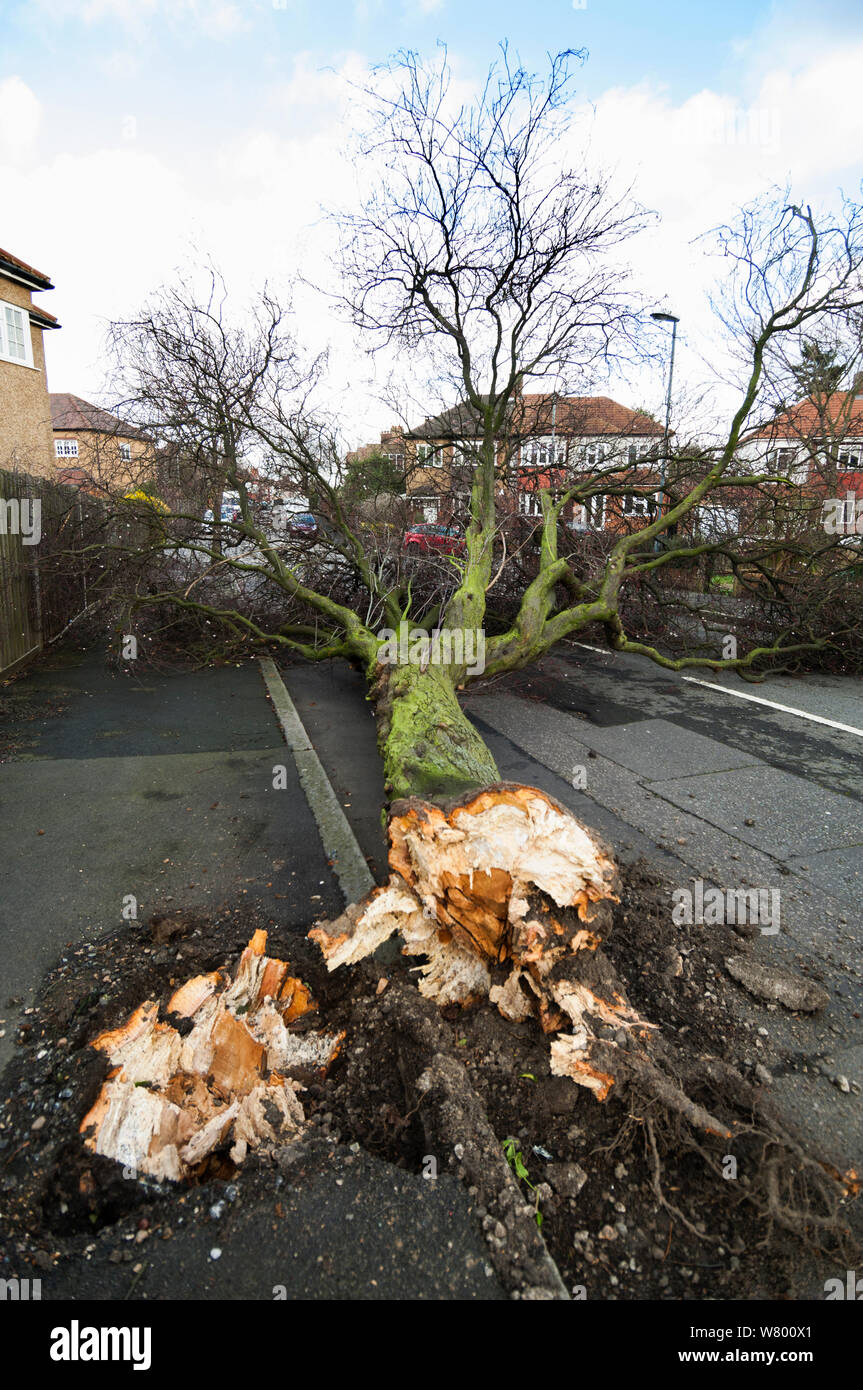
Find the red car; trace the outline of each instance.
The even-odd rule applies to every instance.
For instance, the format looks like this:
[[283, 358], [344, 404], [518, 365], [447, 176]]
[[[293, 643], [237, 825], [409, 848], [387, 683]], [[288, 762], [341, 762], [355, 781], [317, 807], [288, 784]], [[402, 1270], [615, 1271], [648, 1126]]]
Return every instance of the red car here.
[[466, 555], [466, 546], [458, 527], [449, 527], [435, 523], [419, 523], [411, 526], [404, 532], [403, 547], [408, 554], [414, 557], [437, 553], [462, 556]]

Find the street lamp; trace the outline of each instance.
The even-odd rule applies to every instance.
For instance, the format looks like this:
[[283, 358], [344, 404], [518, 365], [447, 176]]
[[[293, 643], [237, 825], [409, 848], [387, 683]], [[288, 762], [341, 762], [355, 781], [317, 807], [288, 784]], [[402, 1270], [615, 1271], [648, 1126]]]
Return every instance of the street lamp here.
[[[672, 322], [672, 334], [670, 360], [666, 401], [666, 408], [660, 483], [659, 506], [657, 520], [662, 518], [664, 507], [664, 498], [667, 460], [670, 434], [670, 420], [674, 363], [677, 325], [679, 321], [678, 316], [665, 312], [657, 311], [650, 314], [654, 322]], [[660, 536], [657, 536], [654, 543], [654, 549], [658, 552], [661, 548]]]

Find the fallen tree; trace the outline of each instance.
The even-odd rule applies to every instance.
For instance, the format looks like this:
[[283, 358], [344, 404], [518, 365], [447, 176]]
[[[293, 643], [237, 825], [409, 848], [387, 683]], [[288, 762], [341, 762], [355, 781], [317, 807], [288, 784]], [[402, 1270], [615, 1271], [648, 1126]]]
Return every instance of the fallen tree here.
[[[486, 632], [495, 583], [501, 480], [522, 440], [521, 396], [526, 381], [587, 380], [614, 354], [632, 350], [637, 322], [616, 252], [645, 218], [583, 169], [549, 175], [551, 152], [567, 129], [568, 54], [555, 59], [545, 84], [503, 61], [472, 110], [453, 110], [446, 65], [427, 73], [410, 54], [396, 65], [401, 90], [373, 98], [381, 122], [372, 143], [386, 153], [389, 175], [361, 216], [344, 221], [347, 301], [357, 324], [413, 356], [428, 346], [439, 365], [447, 355], [472, 434], [465, 550], [444, 597], [424, 605], [408, 568], [376, 563], [338, 488], [338, 440], [309, 409], [313, 372], [301, 371], [273, 296], [262, 296], [253, 332], [230, 328], [216, 282], [202, 304], [180, 286], [114, 333], [127, 384], [126, 404], [183, 459], [237, 494], [239, 517], [222, 526], [218, 545], [194, 515], [151, 509], [152, 548], [140, 550], [126, 595], [132, 615], [164, 604], [230, 628], [238, 638], [317, 660], [344, 656], [363, 667], [375, 711], [389, 807], [390, 882], [314, 935], [332, 968], [362, 958], [397, 931], [409, 955], [423, 956], [421, 991], [442, 1005], [486, 997], [510, 1020], [533, 1016], [550, 1035], [553, 1069], [605, 1100], [625, 1092], [642, 1116], [655, 1152], [656, 1110], [724, 1144], [760, 1114], [761, 1099], [743, 1078], [708, 1058], [695, 1068], [635, 1010], [601, 948], [618, 882], [612, 853], [563, 808], [535, 788], [502, 783], [491, 752], [458, 703], [464, 686], [534, 662], [561, 640], [597, 624], [614, 651], [639, 652], [672, 669], [698, 664], [750, 674], [810, 643], [778, 639], [738, 657], [672, 659], [628, 636], [620, 615], [626, 582], [686, 555], [706, 553], [724, 543], [700, 541], [672, 555], [660, 539], [723, 489], [793, 483], [777, 473], [734, 475], [737, 452], [763, 409], [766, 364], [826, 321], [853, 319], [862, 303], [860, 209], [848, 208], [843, 224], [819, 221], [809, 209], [782, 204], [749, 212], [721, 242], [737, 273], [740, 340], [748, 352], [741, 397], [721, 445], [703, 454], [685, 489], [642, 527], [617, 536], [596, 575], [581, 579], [559, 547], [560, 516], [569, 501], [639, 490], [626, 463], [613, 459], [598, 478], [579, 476], [539, 488], [539, 561], [510, 618]], [[261, 515], [249, 468], [255, 457], [270, 477], [314, 495], [327, 525], [314, 553], [276, 535]], [[828, 1173], [774, 1126], [775, 1143], [840, 1194], [856, 1181]], [[267, 620], [229, 584], [266, 585], [284, 601], [277, 621]], [[469, 660], [470, 643], [442, 648], [440, 630], [483, 639], [484, 662]], [[806, 1229], [808, 1218], [773, 1198], [777, 1218]], [[345, 573], [366, 595], [362, 606], [341, 594]], [[323, 583], [322, 551], [340, 567], [331, 585]], [[409, 642], [391, 642], [405, 624]]]

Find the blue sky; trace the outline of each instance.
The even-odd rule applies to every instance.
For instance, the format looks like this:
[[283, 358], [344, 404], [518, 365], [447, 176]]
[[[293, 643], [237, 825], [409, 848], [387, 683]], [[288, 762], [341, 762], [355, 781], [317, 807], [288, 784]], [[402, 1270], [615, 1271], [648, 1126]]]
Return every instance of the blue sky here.
[[[839, 186], [859, 194], [863, 145], [863, 7], [858, 0], [728, 0], [710, 4], [663, 0], [587, 0], [584, 9], [564, 0], [199, 0], [5, 0], [0, 15], [0, 245], [52, 274], [58, 289], [43, 301], [65, 324], [49, 343], [50, 386], [94, 397], [104, 384], [100, 344], [106, 318], [128, 313], [189, 254], [190, 243], [214, 256], [237, 287], [327, 262], [317, 207], [348, 195], [350, 172], [340, 158], [352, 117], [344, 83], [401, 46], [430, 53], [442, 39], [466, 92], [481, 79], [500, 39], [506, 38], [528, 66], [541, 68], [549, 50], [588, 49], [576, 86], [592, 149], [662, 215], [660, 230], [645, 242], [637, 267], [643, 286], [682, 312], [681, 370], [695, 381], [709, 351], [708, 264], [691, 239], [768, 183], [790, 180], [804, 197], [830, 200]], [[337, 365], [351, 392], [351, 433], [372, 431], [389, 422], [373, 403], [357, 404], [365, 367], [344, 333], [311, 314], [308, 334], [335, 342]]]

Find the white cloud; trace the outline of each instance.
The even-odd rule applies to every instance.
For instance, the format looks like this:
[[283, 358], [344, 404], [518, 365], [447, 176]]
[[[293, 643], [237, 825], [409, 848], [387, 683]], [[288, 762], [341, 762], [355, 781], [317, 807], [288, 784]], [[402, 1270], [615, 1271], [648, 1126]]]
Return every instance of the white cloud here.
[[40, 102], [30, 88], [19, 76], [12, 76], [0, 82], [0, 161], [7, 161], [16, 165], [28, 159], [34, 152], [39, 131], [41, 112]]
[[[297, 55], [290, 78], [271, 87], [257, 120], [217, 145], [178, 139], [176, 145], [147, 151], [136, 138], [81, 154], [34, 162], [40, 107], [36, 95], [17, 77], [0, 84], [0, 185], [4, 190], [4, 243], [10, 251], [51, 274], [58, 288], [43, 301], [65, 326], [48, 338], [50, 387], [92, 396], [103, 383], [99, 352], [105, 320], [133, 312], [147, 294], [189, 259], [191, 244], [210, 254], [240, 296], [268, 278], [278, 288], [297, 269], [316, 282], [332, 277], [333, 232], [320, 216], [319, 206], [348, 203], [372, 169], [350, 165], [343, 152], [355, 111], [349, 80], [362, 81], [367, 69], [360, 54], [343, 55], [336, 70], [319, 68], [309, 55]], [[680, 383], [704, 379], [715, 339], [707, 295], [716, 267], [693, 237], [733, 215], [735, 206], [791, 174], [798, 196], [828, 200], [842, 180], [850, 185], [863, 143], [863, 114], [851, 76], [863, 66], [863, 44], [845, 43], [795, 66], [765, 65], [750, 90], [750, 105], [742, 111], [727, 91], [704, 90], [675, 105], [665, 91], [646, 84], [610, 90], [580, 114], [579, 139], [600, 166], [614, 166], [619, 181], [636, 180], [636, 194], [663, 217], [631, 250], [638, 287], [682, 315], [678, 368]], [[329, 306], [301, 298], [301, 334], [315, 346], [334, 340], [333, 367], [342, 380], [362, 381], [370, 370]], [[357, 388], [346, 400], [346, 425], [354, 442], [391, 423], [388, 416]], [[124, 190], [124, 217], [88, 216], [86, 190]], [[658, 378], [614, 387], [623, 399], [660, 408], [663, 384]], [[468, 75], [457, 68], [459, 97], [467, 95]]]

